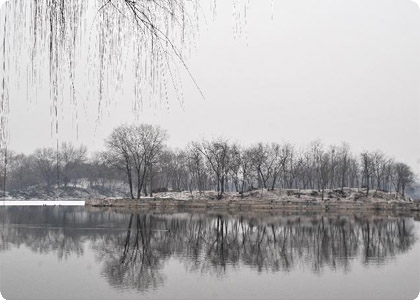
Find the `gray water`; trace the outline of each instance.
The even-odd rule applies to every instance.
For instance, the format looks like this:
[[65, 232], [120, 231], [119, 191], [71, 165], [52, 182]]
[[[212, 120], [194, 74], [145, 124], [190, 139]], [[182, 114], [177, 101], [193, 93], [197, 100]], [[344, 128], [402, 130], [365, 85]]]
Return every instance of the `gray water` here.
[[251, 213], [238, 214], [220, 213], [170, 213], [121, 212], [80, 207], [2, 207], [0, 212], [0, 291], [5, 299], [240, 299], [416, 299], [420, 289], [420, 223], [411, 217], [356, 215], [339, 216], [335, 215], [285, 216]]

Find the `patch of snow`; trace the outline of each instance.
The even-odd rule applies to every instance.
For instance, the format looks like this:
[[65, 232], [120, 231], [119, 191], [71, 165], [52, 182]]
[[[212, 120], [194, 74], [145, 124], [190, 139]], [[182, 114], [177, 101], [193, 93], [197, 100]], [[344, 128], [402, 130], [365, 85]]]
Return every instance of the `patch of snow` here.
[[31, 200], [26, 201], [12, 200], [4, 200], [0, 201], [0, 206], [54, 206], [58, 205], [63, 206], [83, 206], [85, 205], [85, 201], [70, 201], [72, 200], [66, 201], [51, 201]]

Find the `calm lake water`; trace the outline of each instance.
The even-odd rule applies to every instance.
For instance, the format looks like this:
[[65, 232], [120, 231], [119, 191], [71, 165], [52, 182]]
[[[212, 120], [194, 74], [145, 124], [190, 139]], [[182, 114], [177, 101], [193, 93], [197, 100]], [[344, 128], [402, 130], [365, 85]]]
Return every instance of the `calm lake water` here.
[[240, 299], [416, 299], [420, 289], [420, 223], [408, 217], [347, 215], [278, 216], [269, 214], [183, 213], [170, 214], [137, 212], [130, 213], [81, 207], [0, 207], [0, 291], [5, 299]]

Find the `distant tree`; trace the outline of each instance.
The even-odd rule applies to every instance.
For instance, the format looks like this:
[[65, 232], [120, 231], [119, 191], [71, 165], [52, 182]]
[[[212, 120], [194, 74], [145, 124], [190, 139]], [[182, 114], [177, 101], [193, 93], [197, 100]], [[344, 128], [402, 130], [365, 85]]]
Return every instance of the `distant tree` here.
[[34, 185], [39, 184], [41, 180], [39, 175], [36, 174], [37, 169], [34, 166], [33, 157], [29, 156], [29, 157], [22, 154], [16, 154], [11, 151], [8, 151], [8, 165], [7, 188], [9, 190], [21, 190]]
[[322, 160], [324, 152], [324, 147], [321, 141], [317, 140], [312, 142], [311, 143], [308, 150], [310, 154], [308, 154], [311, 164], [312, 173], [313, 181], [313, 185], [317, 187], [318, 191], [322, 190], [321, 189], [322, 183], [321, 172], [322, 164]]
[[338, 150], [338, 175], [340, 179], [341, 191], [343, 192], [345, 185], [349, 186], [348, 180], [350, 165], [350, 147], [347, 143], [343, 143], [339, 149]]
[[[167, 131], [163, 129], [159, 126], [153, 125], [144, 124], [132, 128], [135, 134], [138, 134], [140, 138], [141, 151], [143, 152], [144, 158], [144, 162], [145, 168], [144, 173], [149, 172], [149, 196], [152, 196], [153, 178], [153, 167], [158, 161], [159, 156], [164, 148], [164, 144], [168, 137]], [[147, 196], [146, 186], [144, 184], [145, 194]]]
[[322, 200], [324, 200], [324, 196], [325, 190], [328, 185], [330, 178], [330, 173], [334, 170], [331, 166], [331, 157], [329, 153], [323, 153], [321, 157], [320, 156], [319, 167], [319, 179], [322, 198]]
[[84, 145], [77, 148], [70, 143], [63, 142], [61, 146], [60, 152], [59, 154], [60, 160], [62, 167], [62, 180], [64, 184], [64, 187], [67, 187], [71, 180], [75, 179], [75, 171], [86, 161], [87, 149]]
[[362, 179], [362, 188], [366, 188], [366, 196], [368, 196], [371, 185], [372, 178], [375, 170], [374, 165], [374, 163], [373, 154], [367, 151], [365, 151], [361, 153]]
[[[120, 126], [115, 128], [111, 134], [106, 141], [106, 146], [108, 151], [104, 153], [104, 158], [107, 163], [121, 170], [125, 174], [126, 178], [129, 188], [131, 198], [135, 199], [133, 191], [133, 160], [132, 151], [130, 148], [130, 134], [128, 126]], [[138, 192], [137, 196], [139, 199], [140, 195]]]
[[349, 184], [348, 182], [349, 187], [359, 187], [360, 185], [360, 168], [359, 159], [353, 156], [350, 156], [348, 161], [349, 171], [348, 170], [349, 178]]
[[182, 150], [176, 149], [170, 153], [170, 160], [168, 169], [172, 188], [175, 191], [180, 191], [184, 190], [189, 186], [187, 154]]
[[295, 176], [296, 182], [296, 187], [298, 190], [298, 198], [300, 198], [300, 191], [303, 186], [305, 186], [305, 161], [301, 154], [299, 155], [295, 161], [293, 169], [294, 169]]
[[332, 144], [329, 148], [328, 152], [329, 160], [329, 185], [330, 189], [332, 189], [337, 186], [340, 184], [336, 182], [339, 177], [339, 171], [340, 155], [338, 147]]
[[157, 160], [163, 148], [165, 142], [168, 136], [166, 131], [157, 126], [145, 124], [136, 126], [130, 126], [124, 125], [120, 126], [114, 130], [106, 141], [108, 151], [107, 155], [108, 157], [107, 161], [123, 170], [126, 175], [130, 191], [131, 198], [134, 198], [134, 191], [133, 179], [136, 178], [137, 192], [137, 198], [140, 198], [142, 189], [147, 196], [147, 186], [146, 179], [149, 178], [149, 195], [152, 196], [153, 178], [153, 165], [157, 163]]
[[242, 194], [242, 196], [245, 191], [246, 186], [249, 189], [252, 184], [253, 174], [253, 170], [252, 155], [251, 150], [247, 149], [243, 149], [240, 153], [240, 160], [241, 166], [240, 170], [241, 174], [241, 187], [240, 189]]
[[288, 148], [286, 147], [282, 148], [279, 144], [276, 143], [272, 143], [269, 147], [268, 163], [267, 166], [270, 170], [271, 180], [271, 185], [270, 187], [273, 191], [275, 187], [278, 179], [281, 173], [282, 168], [287, 160], [289, 155]]
[[271, 164], [273, 163], [271, 159], [269, 159], [270, 154], [269, 151], [269, 146], [259, 143], [257, 145], [250, 147], [250, 151], [252, 163], [257, 175], [258, 187], [261, 188], [267, 188], [268, 180], [271, 174]]
[[242, 158], [242, 151], [239, 145], [235, 143], [233, 143], [230, 148], [230, 152], [229, 157], [230, 155], [229, 163], [228, 172], [231, 179], [235, 188], [236, 192], [240, 191], [241, 174]]
[[230, 151], [230, 147], [227, 140], [221, 138], [211, 141], [205, 141], [205, 140], [200, 143], [194, 143], [195, 148], [203, 154], [210, 168], [213, 172], [216, 178], [217, 186], [216, 190], [218, 199], [221, 199], [225, 191], [225, 185], [228, 174], [229, 169]]
[[287, 188], [293, 188], [293, 183], [296, 179], [295, 158], [295, 151], [294, 147], [290, 144], [286, 143], [280, 147], [276, 147], [274, 151], [281, 151], [275, 154], [276, 158], [275, 168], [273, 168], [273, 181], [272, 190], [274, 190], [275, 185], [277, 177], [279, 172], [283, 180], [283, 186]]
[[34, 170], [43, 180], [46, 185], [48, 191], [50, 191], [53, 185], [55, 180], [57, 180], [57, 155], [56, 151], [52, 148], [42, 148], [36, 150], [32, 157], [34, 164]]
[[407, 186], [412, 183], [414, 182], [414, 174], [409, 166], [403, 163], [396, 163], [394, 166], [394, 184], [396, 192], [402, 194], [400, 195], [405, 196], [405, 191]]
[[385, 155], [380, 151], [375, 151], [372, 155], [372, 165], [373, 171], [374, 183], [377, 191], [381, 189], [383, 185], [383, 181], [385, 180], [386, 170], [386, 163], [387, 161]]
[[112, 181], [117, 179], [116, 172], [116, 168], [112, 165], [106, 163], [106, 154], [102, 152], [98, 152], [93, 154], [91, 158], [85, 163], [85, 167], [84, 169], [86, 173], [85, 175], [89, 183], [90, 187], [100, 186], [103, 190], [107, 184], [112, 182]]
[[383, 186], [383, 190], [388, 190], [386, 191], [391, 192], [392, 188], [391, 189], [392, 184], [393, 168], [395, 163], [393, 158], [386, 158], [384, 164], [384, 175]]
[[207, 185], [207, 170], [205, 162], [205, 159], [202, 154], [199, 148], [195, 147], [194, 144], [190, 144], [187, 151], [188, 167], [189, 172], [192, 180], [194, 181], [195, 187], [201, 194], [204, 191]]

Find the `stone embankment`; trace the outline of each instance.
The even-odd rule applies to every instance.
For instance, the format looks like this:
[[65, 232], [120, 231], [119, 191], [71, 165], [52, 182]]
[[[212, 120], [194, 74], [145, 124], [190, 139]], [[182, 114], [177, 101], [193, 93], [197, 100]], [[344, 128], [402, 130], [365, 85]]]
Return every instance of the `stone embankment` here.
[[373, 212], [377, 211], [388, 212], [405, 212], [420, 211], [420, 202], [402, 201], [350, 201], [346, 200], [336, 201], [325, 200], [325, 201], [296, 200], [248, 199], [234, 200], [230, 199], [214, 200], [182, 200], [171, 198], [147, 198], [143, 199], [87, 199], [84, 205], [98, 207], [119, 207], [139, 209], [166, 209], [171, 210], [175, 209], [224, 210], [234, 210], [243, 211], [252, 210], [275, 211], [306, 212]]

